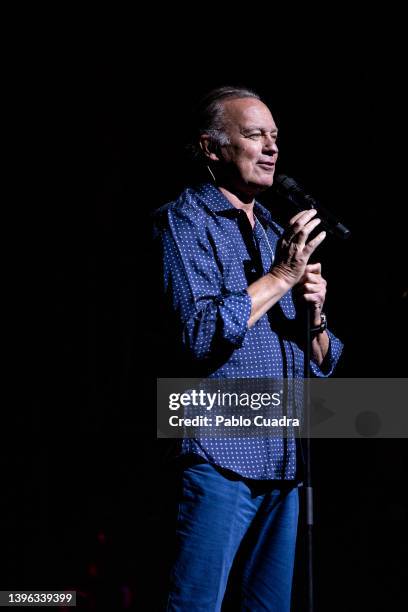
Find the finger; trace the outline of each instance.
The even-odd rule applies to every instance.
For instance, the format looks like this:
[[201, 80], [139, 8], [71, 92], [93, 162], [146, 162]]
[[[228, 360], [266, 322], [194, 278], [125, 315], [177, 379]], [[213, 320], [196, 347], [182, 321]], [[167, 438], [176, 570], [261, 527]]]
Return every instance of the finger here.
[[306, 283], [307, 282], [321, 284], [319, 285], [325, 286], [327, 285], [327, 281], [319, 274], [315, 273], [305, 273], [302, 278], [302, 282]]
[[308, 242], [306, 246], [304, 248], [304, 253], [308, 259], [315, 250], [323, 241], [326, 237], [326, 232], [322, 230], [315, 238]]
[[317, 209], [308, 209], [298, 213], [293, 217], [289, 220], [289, 225], [293, 225], [297, 222], [302, 220], [303, 217], [310, 219], [317, 213]]
[[310, 234], [313, 230], [316, 227], [320, 224], [321, 220], [318, 218], [310, 221], [302, 227], [297, 231], [295, 231], [293, 236], [291, 240], [297, 243], [300, 247], [304, 247]]
[[314, 223], [314, 227], [321, 221], [313, 218], [317, 212], [313, 209], [306, 212], [292, 225], [286, 230], [284, 236], [288, 242], [291, 242], [298, 233], [302, 231], [305, 227], [309, 227], [309, 223]]
[[310, 304], [321, 307], [323, 302], [323, 301], [319, 295], [312, 293], [307, 293], [302, 296], [303, 300]]
[[306, 293], [311, 293], [316, 294], [314, 293], [319, 293], [322, 291], [322, 287], [321, 284], [317, 283], [316, 284], [310, 283], [304, 283], [303, 285], [303, 289], [305, 292]]
[[326, 284], [326, 282], [324, 278], [318, 273], [314, 273], [308, 272], [306, 271], [302, 276], [299, 282], [304, 283], [308, 282], [315, 283], [321, 283]]
[[321, 263], [314, 263], [312, 264], [307, 264], [305, 270], [306, 273], [310, 273], [321, 274]]

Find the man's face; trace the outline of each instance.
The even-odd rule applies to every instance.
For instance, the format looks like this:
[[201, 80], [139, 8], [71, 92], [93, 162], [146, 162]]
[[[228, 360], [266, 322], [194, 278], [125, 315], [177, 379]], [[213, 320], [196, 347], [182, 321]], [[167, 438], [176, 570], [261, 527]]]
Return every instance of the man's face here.
[[266, 189], [272, 185], [278, 152], [277, 143], [277, 127], [267, 106], [255, 98], [244, 98], [240, 99], [228, 100], [224, 102], [225, 131], [231, 143], [221, 147], [220, 162], [223, 175], [235, 189], [250, 195], [254, 195]]

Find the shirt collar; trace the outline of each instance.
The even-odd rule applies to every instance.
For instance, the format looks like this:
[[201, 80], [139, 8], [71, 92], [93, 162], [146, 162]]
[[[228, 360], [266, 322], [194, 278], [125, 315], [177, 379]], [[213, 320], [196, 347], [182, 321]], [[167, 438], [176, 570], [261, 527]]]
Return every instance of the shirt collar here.
[[[202, 183], [196, 190], [197, 195], [209, 209], [215, 213], [223, 213], [227, 212], [232, 215], [235, 210], [238, 215], [239, 210], [231, 204], [228, 199], [224, 196], [220, 190], [211, 183]], [[263, 221], [267, 224], [274, 224], [271, 215], [267, 209], [255, 200], [254, 208], [254, 212], [257, 218], [261, 221]]]

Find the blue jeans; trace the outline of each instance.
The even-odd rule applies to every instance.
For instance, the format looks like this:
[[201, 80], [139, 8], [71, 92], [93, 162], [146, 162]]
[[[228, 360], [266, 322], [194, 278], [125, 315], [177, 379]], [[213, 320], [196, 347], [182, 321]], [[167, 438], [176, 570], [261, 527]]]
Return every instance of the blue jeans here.
[[289, 612], [295, 552], [298, 512], [298, 491], [296, 487], [281, 487], [275, 482], [249, 480], [206, 463], [196, 463], [183, 471], [181, 500], [178, 507], [176, 556], [171, 575], [167, 610], [173, 612], [215, 612], [225, 610], [256, 612], [260, 611]]

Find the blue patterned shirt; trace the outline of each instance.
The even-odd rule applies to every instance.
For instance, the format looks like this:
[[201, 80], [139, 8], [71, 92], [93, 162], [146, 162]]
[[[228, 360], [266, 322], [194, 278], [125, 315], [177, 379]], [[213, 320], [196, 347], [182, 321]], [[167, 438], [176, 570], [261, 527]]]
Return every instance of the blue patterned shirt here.
[[[197, 366], [196, 374], [213, 378], [303, 378], [304, 355], [290, 330], [296, 315], [291, 292], [286, 293], [276, 305], [249, 329], [248, 325], [251, 309], [251, 299], [247, 291], [247, 286], [268, 272], [272, 264], [277, 243], [283, 231], [263, 206], [258, 203], [254, 204], [255, 225], [252, 229], [245, 212], [234, 207], [213, 184], [204, 184], [199, 187], [186, 189], [177, 200], [164, 206], [155, 213], [156, 238], [160, 241], [163, 288], [173, 314], [186, 358], [186, 362]], [[266, 436], [260, 438], [184, 439], [181, 443], [181, 454], [196, 454], [210, 462], [249, 478], [262, 479], [292, 480], [297, 478], [297, 440]], [[342, 352], [342, 343], [329, 331], [330, 345], [323, 372], [313, 361], [311, 367], [314, 376], [330, 376]], [[189, 376], [184, 370], [179, 376]]]

